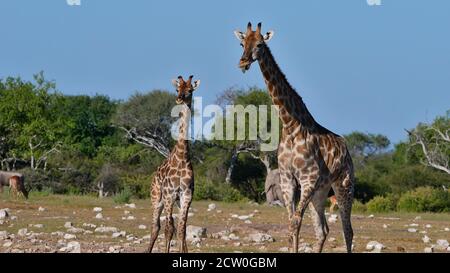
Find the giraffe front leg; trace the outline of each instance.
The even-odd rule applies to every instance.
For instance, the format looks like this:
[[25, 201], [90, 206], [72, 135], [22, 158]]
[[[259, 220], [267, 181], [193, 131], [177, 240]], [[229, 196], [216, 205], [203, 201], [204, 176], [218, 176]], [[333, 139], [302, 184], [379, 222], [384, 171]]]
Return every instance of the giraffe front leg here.
[[318, 182], [318, 175], [310, 174], [307, 180], [299, 181], [301, 185], [301, 190], [300, 199], [296, 210], [292, 218], [291, 223], [293, 231], [292, 230], [293, 245], [293, 249], [294, 253], [298, 253], [299, 235], [304, 215], [305, 211], [313, 196], [314, 195], [316, 186]]
[[[289, 223], [290, 223], [288, 227], [289, 231], [289, 234], [292, 235], [293, 227], [291, 223], [292, 223], [292, 217], [295, 210], [296, 202], [295, 198], [297, 189], [296, 183], [293, 179], [293, 177], [291, 173], [286, 171], [281, 171], [280, 169], [280, 186], [287, 211]], [[291, 235], [289, 238], [289, 243], [293, 242], [292, 237]]]
[[188, 251], [186, 241], [186, 229], [188, 214], [189, 208], [191, 204], [192, 200], [192, 191], [193, 190], [189, 189], [184, 192], [180, 201], [181, 205], [179, 217], [179, 219], [177, 231], [177, 235], [179, 242], [180, 246], [180, 253], [187, 253]]
[[150, 243], [149, 247], [147, 251], [149, 253], [151, 253], [158, 236], [160, 229], [160, 217], [164, 206], [163, 205], [160, 201], [161, 197], [159, 200], [155, 200], [158, 202], [154, 202], [153, 208], [152, 223], [152, 227]]
[[165, 230], [165, 242], [166, 240], [165, 248], [165, 252], [168, 253], [170, 252], [170, 246], [173, 236], [175, 227], [174, 226], [174, 220], [172, 215], [173, 213], [173, 206], [175, 199], [176, 198], [170, 197], [164, 203], [164, 210], [166, 215]]

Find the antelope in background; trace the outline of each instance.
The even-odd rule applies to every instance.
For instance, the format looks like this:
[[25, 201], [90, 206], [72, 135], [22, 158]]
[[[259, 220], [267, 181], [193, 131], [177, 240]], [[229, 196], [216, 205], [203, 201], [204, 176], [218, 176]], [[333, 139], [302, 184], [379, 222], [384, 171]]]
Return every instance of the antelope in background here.
[[22, 193], [25, 198], [28, 199], [28, 192], [25, 187], [24, 182], [24, 178], [25, 178], [23, 174], [15, 172], [10, 172], [0, 171], [0, 193], [4, 192], [3, 191], [3, 186], [9, 186], [10, 188], [10, 193], [12, 192], [15, 197], [17, 198], [20, 192], [21, 193]]

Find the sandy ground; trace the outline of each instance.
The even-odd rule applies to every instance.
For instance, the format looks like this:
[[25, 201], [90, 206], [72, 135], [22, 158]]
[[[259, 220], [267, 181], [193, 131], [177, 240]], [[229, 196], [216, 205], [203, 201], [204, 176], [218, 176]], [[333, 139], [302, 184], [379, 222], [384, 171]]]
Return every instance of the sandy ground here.
[[[131, 252], [144, 252], [149, 242], [151, 210], [149, 200], [131, 200], [135, 208], [121, 204], [115, 204], [111, 198], [100, 199], [86, 196], [33, 196], [28, 200], [12, 200], [4, 195], [0, 201], [0, 209], [8, 209], [9, 216], [0, 225], [0, 253], [17, 252], [112, 252], [116, 253]], [[288, 252], [287, 214], [284, 208], [250, 203], [228, 203], [201, 201], [194, 201], [187, 224], [206, 228], [206, 238], [188, 242], [189, 252]], [[450, 240], [450, 214], [406, 214], [394, 213], [386, 215], [371, 215], [354, 212], [352, 220], [355, 235], [354, 240], [354, 252], [369, 252], [366, 248], [369, 241], [377, 241], [383, 245], [381, 252], [424, 252], [427, 247], [433, 247], [433, 252], [448, 252], [445, 247], [439, 247], [437, 240]], [[345, 252], [339, 216], [336, 223], [329, 222], [330, 232], [323, 252]], [[301, 234], [301, 252], [310, 251], [315, 239], [312, 224], [307, 211]], [[155, 252], [164, 250], [164, 223], [163, 221], [160, 236], [157, 242]], [[101, 208], [102, 219], [96, 218], [95, 206]], [[174, 238], [172, 252], [178, 252], [178, 243]], [[99, 227], [113, 227], [112, 231], [100, 232]], [[263, 238], [252, 240], [252, 236], [257, 233], [264, 234]], [[211, 202], [216, 205], [216, 209], [208, 211], [208, 206]], [[71, 221], [72, 227], [65, 224]]]

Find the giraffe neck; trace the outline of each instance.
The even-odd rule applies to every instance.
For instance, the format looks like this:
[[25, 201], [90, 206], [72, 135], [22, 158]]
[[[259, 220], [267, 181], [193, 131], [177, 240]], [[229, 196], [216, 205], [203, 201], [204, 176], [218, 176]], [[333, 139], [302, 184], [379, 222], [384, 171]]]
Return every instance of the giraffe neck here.
[[191, 115], [190, 106], [183, 104], [183, 109], [180, 113], [179, 115], [180, 119], [179, 120], [180, 124], [179, 125], [179, 131], [178, 138], [177, 142], [175, 146], [175, 150], [178, 155], [184, 158], [188, 158], [189, 154], [189, 128], [191, 117], [190, 119]]
[[308, 110], [302, 99], [298, 94], [291, 86], [276, 62], [270, 50], [266, 44], [261, 50], [261, 54], [258, 61], [270, 95], [272, 99], [273, 104], [279, 106], [279, 115], [285, 129], [296, 129], [299, 127], [303, 127], [310, 130], [316, 127], [317, 124]]

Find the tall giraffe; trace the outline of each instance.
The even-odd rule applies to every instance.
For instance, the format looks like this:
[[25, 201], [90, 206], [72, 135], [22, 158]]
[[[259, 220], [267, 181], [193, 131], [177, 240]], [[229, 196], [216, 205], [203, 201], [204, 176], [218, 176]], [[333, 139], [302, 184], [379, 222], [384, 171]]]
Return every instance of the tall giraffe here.
[[151, 195], [153, 212], [151, 238], [148, 252], [151, 252], [160, 230], [160, 217], [163, 210], [166, 214], [165, 227], [165, 252], [170, 253], [170, 243], [172, 239], [174, 231], [174, 221], [172, 216], [174, 203], [179, 201], [180, 209], [180, 213], [178, 219], [177, 236], [179, 241], [180, 252], [187, 253], [186, 236], [186, 226], [189, 208], [192, 200], [194, 187], [194, 176], [190, 156], [188, 137], [192, 99], [192, 94], [199, 86], [200, 80], [192, 82], [193, 75], [186, 81], [180, 76], [172, 81], [177, 91], [177, 96], [176, 103], [183, 107], [179, 115], [180, 116], [179, 133], [177, 142], [169, 156], [157, 170], [153, 178], [152, 183]]
[[[256, 31], [252, 31], [252, 26], [249, 22], [246, 33], [235, 31], [235, 35], [241, 43], [244, 51], [239, 63], [239, 67], [245, 73], [254, 61], [258, 62], [273, 103], [279, 108], [279, 116], [283, 125], [281, 138], [278, 150], [278, 164], [280, 172], [280, 183], [290, 223], [289, 227], [292, 243], [292, 249], [294, 253], [298, 252], [298, 238], [305, 210], [310, 203], [311, 216], [313, 217], [317, 241], [314, 247], [315, 252], [321, 252], [329, 230], [325, 216], [325, 201], [332, 186], [338, 201], [347, 251], [351, 253], [353, 234], [351, 223], [351, 211], [353, 199], [354, 183], [353, 163], [343, 138], [318, 124], [308, 110], [302, 99], [289, 83], [277, 64], [267, 44], [274, 34], [273, 30], [261, 35], [261, 23], [258, 24]], [[295, 191], [299, 185], [301, 189], [299, 203], [296, 205]]]

